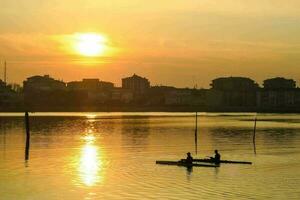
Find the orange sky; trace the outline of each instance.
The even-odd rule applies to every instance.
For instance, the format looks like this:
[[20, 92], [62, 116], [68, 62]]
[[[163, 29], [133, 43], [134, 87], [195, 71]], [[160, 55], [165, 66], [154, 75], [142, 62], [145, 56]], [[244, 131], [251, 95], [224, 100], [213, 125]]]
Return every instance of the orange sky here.
[[[177, 0], [154, 0], [150, 1], [142, 0], [112, 0], [108, 1], [86, 0], [51, 0], [47, 1], [33, 0], [1, 0], [0, 15], [0, 59], [8, 61], [8, 81], [21, 83], [26, 77], [37, 74], [49, 74], [57, 79], [72, 80], [78, 80], [87, 77], [95, 77], [120, 84], [121, 78], [135, 73], [149, 78], [152, 84], [174, 85], [180, 87], [191, 86], [207, 87], [212, 79], [219, 76], [248, 76], [260, 82], [265, 79], [275, 76], [285, 76], [300, 81], [300, 0], [191, 0], [187, 1]], [[96, 57], [87, 57], [77, 54], [69, 48], [64, 47], [73, 41], [69, 40], [74, 34], [92, 32], [104, 35], [107, 39], [106, 43], [109, 53]]]

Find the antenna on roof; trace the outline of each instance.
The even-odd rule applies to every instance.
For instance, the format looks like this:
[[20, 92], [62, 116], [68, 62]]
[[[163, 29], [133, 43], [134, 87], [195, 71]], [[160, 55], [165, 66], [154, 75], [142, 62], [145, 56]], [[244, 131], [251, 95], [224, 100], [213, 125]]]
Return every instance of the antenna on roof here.
[[4, 81], [5, 85], [7, 81], [7, 70], [6, 61], [4, 61]]

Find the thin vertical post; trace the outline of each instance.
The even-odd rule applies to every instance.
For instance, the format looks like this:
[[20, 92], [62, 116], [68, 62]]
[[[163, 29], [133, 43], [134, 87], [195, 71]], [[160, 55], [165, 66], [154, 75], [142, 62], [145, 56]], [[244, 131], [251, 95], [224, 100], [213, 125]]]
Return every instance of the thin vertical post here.
[[6, 61], [4, 61], [4, 82], [6, 86], [7, 78], [7, 68]]
[[29, 120], [29, 116], [28, 112], [25, 112], [25, 121], [26, 135], [26, 139], [25, 154], [25, 159], [26, 161], [29, 160], [29, 156], [30, 142], [30, 127]]
[[255, 155], [256, 153], [256, 142], [255, 144], [256, 138], [256, 131], [257, 121], [257, 117], [256, 115], [254, 122], [253, 138], [254, 153]]
[[196, 111], [196, 115], [195, 128], [195, 151], [197, 156], [198, 147], [197, 149], [197, 145], [198, 141], [197, 143], [198, 137], [198, 133], [197, 135], [198, 130], [197, 132], [198, 126], [197, 128], [198, 123], [196, 122], [198, 122], [197, 117], [197, 113]]

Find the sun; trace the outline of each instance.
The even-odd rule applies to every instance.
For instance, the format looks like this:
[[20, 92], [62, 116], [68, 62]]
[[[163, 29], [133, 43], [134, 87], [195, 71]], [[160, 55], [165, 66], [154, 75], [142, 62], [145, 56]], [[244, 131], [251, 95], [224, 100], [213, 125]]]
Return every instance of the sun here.
[[75, 35], [75, 43], [74, 47], [76, 52], [81, 55], [83, 56], [92, 57], [100, 56], [104, 54], [106, 50], [106, 44], [107, 40], [106, 37], [100, 34], [94, 33], [80, 33]]

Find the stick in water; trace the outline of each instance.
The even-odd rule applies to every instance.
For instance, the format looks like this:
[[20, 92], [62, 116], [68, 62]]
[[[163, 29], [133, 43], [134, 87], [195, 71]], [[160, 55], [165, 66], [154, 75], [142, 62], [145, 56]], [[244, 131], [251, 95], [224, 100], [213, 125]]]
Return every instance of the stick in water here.
[[197, 117], [197, 113], [196, 111], [196, 116], [195, 129], [195, 151], [197, 156], [197, 142], [198, 138], [197, 131], [197, 120], [198, 122]]
[[254, 122], [253, 138], [254, 153], [255, 155], [256, 153], [256, 145], [255, 141], [256, 137], [256, 129], [257, 121], [257, 117], [256, 115]]
[[26, 135], [26, 139], [25, 154], [25, 159], [26, 161], [29, 160], [29, 156], [30, 140], [30, 131], [29, 116], [28, 112], [25, 112], [25, 121]]

